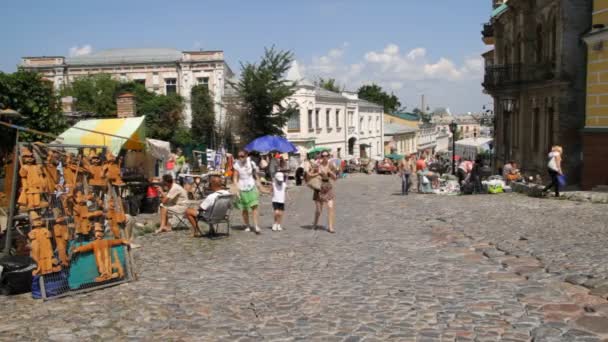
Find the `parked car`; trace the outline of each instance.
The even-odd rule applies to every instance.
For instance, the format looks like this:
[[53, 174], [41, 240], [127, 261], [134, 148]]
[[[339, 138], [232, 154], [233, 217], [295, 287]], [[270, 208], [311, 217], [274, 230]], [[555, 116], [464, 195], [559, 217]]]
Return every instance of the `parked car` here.
[[381, 162], [379, 162], [376, 168], [377, 173], [380, 174], [394, 174], [397, 172], [397, 168], [394, 164], [390, 159], [386, 158]]

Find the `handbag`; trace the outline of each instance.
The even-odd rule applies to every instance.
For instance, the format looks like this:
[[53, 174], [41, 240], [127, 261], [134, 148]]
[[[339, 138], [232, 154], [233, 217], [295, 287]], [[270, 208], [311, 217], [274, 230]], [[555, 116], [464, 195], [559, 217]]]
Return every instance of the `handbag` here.
[[430, 182], [430, 180], [425, 176], [423, 176], [422, 181], [423, 184], [429, 184]]
[[320, 176], [314, 176], [316, 177], [309, 178], [307, 181], [307, 186], [314, 190], [320, 191], [321, 189], [322, 184], [322, 180]]

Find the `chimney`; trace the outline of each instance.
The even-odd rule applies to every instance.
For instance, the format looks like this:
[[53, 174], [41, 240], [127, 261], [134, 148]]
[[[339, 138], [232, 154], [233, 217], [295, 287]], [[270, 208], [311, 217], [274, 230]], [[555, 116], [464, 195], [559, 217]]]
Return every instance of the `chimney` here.
[[135, 96], [130, 93], [123, 93], [117, 97], [117, 118], [125, 118], [132, 117], [136, 116], [136, 111]]
[[68, 97], [63, 97], [61, 98], [62, 112], [65, 113], [70, 113], [74, 112], [74, 102], [77, 99], [71, 96], [66, 96]]

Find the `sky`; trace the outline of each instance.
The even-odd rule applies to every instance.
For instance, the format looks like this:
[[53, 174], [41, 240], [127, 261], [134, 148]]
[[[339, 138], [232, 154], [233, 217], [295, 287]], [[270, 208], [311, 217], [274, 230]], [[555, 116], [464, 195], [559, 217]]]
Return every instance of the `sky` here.
[[452, 113], [478, 112], [492, 100], [482, 93], [483, 61], [480, 55], [491, 48], [481, 42], [482, 23], [488, 21], [491, 10], [491, 0], [468, 0], [461, 2], [450, 0], [326, 0], [291, 1], [285, 0], [225, 0], [219, 1], [197, 0], [121, 0], [90, 1], [56, 0], [1, 0], [0, 5], [0, 72], [14, 72], [22, 56], [58, 55], [63, 56], [85, 54], [109, 48], [164, 47], [182, 50], [223, 50], [228, 64], [238, 74], [241, 62], [258, 62], [266, 46], [293, 51], [302, 75], [309, 79], [334, 78], [348, 90], [355, 90], [363, 84], [375, 83], [398, 96], [406, 111], [420, 106], [420, 97], [424, 94], [430, 108], [449, 107]]

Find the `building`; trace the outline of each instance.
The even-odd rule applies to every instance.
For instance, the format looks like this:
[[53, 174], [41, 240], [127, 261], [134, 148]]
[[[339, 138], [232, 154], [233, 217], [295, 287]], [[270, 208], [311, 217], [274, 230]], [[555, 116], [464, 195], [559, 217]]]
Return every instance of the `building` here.
[[64, 86], [68, 85], [76, 78], [92, 74], [103, 73], [109, 74], [118, 80], [125, 81], [133, 81], [143, 84], [148, 90], [161, 94], [179, 94], [185, 99], [184, 117], [187, 124], [191, 122], [190, 91], [196, 85], [203, 84], [208, 87], [215, 102], [216, 122], [221, 126], [226, 116], [222, 104], [226, 79], [233, 77], [233, 72], [225, 62], [223, 51], [181, 51], [173, 49], [161, 49], [141, 48], [139, 49], [113, 49], [103, 50], [86, 55], [74, 57], [54, 56], [23, 57], [19, 68], [26, 70], [37, 71], [54, 84], [55, 88], [59, 90]]
[[460, 139], [471, 138], [479, 136], [481, 129], [480, 123], [474, 116], [470, 115], [461, 115], [457, 116], [447, 115], [442, 116], [432, 116], [431, 122], [435, 124], [437, 132], [447, 132], [451, 138], [451, 135], [449, 125], [453, 122], [457, 122], [457, 129], [459, 132]]
[[485, 53], [485, 75], [483, 83], [486, 92], [494, 98], [496, 160], [499, 167], [509, 159], [517, 160], [525, 174], [546, 174], [547, 153], [555, 143], [564, 147], [564, 162], [563, 167], [571, 183], [579, 182], [582, 151], [581, 130], [584, 126], [585, 100], [585, 83], [586, 53], [585, 47], [579, 38], [591, 28], [590, 12], [592, 0], [547, 0], [541, 1], [519, 0], [500, 1], [492, 0], [494, 8], [491, 18], [482, 31], [483, 41], [494, 46], [492, 53]]
[[285, 78], [289, 80], [298, 82], [296, 91], [286, 102], [292, 105], [297, 105], [299, 109], [299, 114], [291, 117], [284, 129], [287, 139], [306, 150], [316, 147], [329, 147], [338, 158], [348, 159], [356, 157], [367, 158], [381, 158], [383, 154], [383, 106], [359, 99], [356, 93], [347, 92], [337, 93], [316, 86], [311, 82], [301, 77], [295, 61]]
[[417, 153], [417, 128], [395, 123], [384, 123], [384, 155], [394, 153], [402, 155], [408, 155]]
[[393, 113], [384, 115], [384, 120], [385, 124], [389, 124], [394, 123], [411, 127], [416, 129], [420, 125], [421, 119], [420, 115], [414, 113], [402, 112], [397, 112]]
[[583, 171], [581, 184], [583, 189], [588, 190], [603, 185], [608, 185], [608, 142], [608, 84], [608, 29], [608, 2], [601, 0], [595, 0], [593, 10], [593, 23], [592, 30], [584, 36], [584, 40], [587, 45], [588, 54], [587, 77], [587, 102], [585, 124], [583, 131]]
[[419, 154], [424, 152], [433, 153], [433, 154], [437, 151], [437, 137], [439, 133], [434, 123], [423, 123], [420, 115], [414, 113], [400, 112], [389, 114], [385, 114], [384, 119], [385, 124], [397, 124], [411, 127], [416, 129], [416, 139], [417, 145], [416, 149]]

